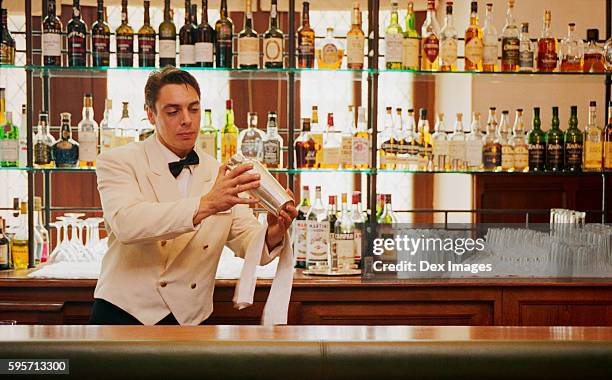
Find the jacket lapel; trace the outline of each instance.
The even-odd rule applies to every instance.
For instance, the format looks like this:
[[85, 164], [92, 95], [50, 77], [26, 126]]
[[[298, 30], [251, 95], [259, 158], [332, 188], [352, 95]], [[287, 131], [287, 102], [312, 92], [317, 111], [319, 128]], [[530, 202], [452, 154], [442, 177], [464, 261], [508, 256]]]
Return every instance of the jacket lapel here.
[[180, 200], [181, 197], [179, 188], [175, 179], [170, 172], [165, 159], [157, 144], [155, 133], [144, 141], [144, 146], [149, 164], [149, 170], [147, 173], [147, 177], [151, 183], [154, 192], [159, 202], [171, 202]]

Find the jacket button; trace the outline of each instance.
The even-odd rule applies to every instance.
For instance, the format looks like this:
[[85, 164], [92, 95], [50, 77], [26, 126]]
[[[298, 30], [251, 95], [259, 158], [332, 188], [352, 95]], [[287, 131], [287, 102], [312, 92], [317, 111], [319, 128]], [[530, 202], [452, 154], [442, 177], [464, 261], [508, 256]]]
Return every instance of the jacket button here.
[[203, 248], [204, 250], [208, 249], [209, 245], [204, 245]]
[[196, 287], [196, 283], [192, 283], [191, 285], [191, 289], [195, 289]]
[[167, 283], [168, 282], [163, 281], [161, 282], [160, 283], [161, 288], [162, 287], [166, 287]]
[[168, 241], [164, 240], [162, 241], [161, 242], [161, 246], [163, 247], [168, 243], [166, 242]]

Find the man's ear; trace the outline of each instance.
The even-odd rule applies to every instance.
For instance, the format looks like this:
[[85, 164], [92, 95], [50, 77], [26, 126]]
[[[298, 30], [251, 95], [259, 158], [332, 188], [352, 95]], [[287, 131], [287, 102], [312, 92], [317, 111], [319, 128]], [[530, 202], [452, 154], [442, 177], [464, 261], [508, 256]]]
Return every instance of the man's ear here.
[[157, 115], [156, 117], [155, 111], [148, 106], [146, 106], [147, 117], [151, 125], [156, 126], [156, 121]]

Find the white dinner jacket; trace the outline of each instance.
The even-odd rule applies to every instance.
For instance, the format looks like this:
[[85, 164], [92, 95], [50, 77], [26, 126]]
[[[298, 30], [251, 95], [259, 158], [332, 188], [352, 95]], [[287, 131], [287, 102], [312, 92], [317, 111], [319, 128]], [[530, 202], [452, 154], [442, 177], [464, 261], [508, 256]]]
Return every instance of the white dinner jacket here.
[[[243, 257], [249, 242], [262, 228], [247, 205], [238, 205], [225, 212], [210, 216], [194, 227], [192, 219], [199, 205], [200, 197], [210, 190], [217, 176], [219, 163], [196, 146], [201, 163], [195, 167], [187, 199], [182, 198], [176, 180], [170, 172], [153, 134], [144, 141], [133, 143], [104, 152], [97, 159], [97, 178], [106, 227], [109, 234], [108, 250], [103, 259], [101, 272], [93, 297], [103, 299], [125, 310], [146, 325], [155, 324], [171, 312], [180, 324], [198, 325], [212, 313], [215, 276], [222, 249], [226, 244], [238, 257]], [[279, 254], [287, 243], [286, 238], [281, 245], [269, 253], [265, 244], [259, 265], [266, 264]]]

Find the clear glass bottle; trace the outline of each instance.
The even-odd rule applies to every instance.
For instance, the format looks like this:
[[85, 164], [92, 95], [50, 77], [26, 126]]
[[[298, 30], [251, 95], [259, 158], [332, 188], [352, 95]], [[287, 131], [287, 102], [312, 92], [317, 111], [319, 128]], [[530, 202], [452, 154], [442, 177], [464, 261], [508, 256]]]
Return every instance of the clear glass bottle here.
[[453, 1], [446, 1], [446, 13], [445, 22], [440, 32], [440, 46], [439, 63], [440, 71], [457, 71], [457, 64], [458, 34], [453, 22]]
[[386, 69], [401, 69], [402, 67], [403, 31], [401, 25], [399, 24], [398, 7], [397, 1], [392, 1], [391, 6], [391, 14], [390, 23], [385, 30], [385, 53]]
[[527, 141], [527, 137], [523, 117], [523, 109], [517, 109], [512, 134], [512, 144], [514, 151], [514, 170], [517, 172], [526, 172], [529, 168], [529, 151]]
[[[419, 165], [419, 158], [423, 149], [423, 148], [420, 144], [420, 137], [413, 109], [408, 109], [407, 114], [405, 132], [403, 136], [404, 144], [404, 152], [406, 156], [406, 160], [404, 163], [404, 168], [411, 170], [417, 170]], [[424, 117], [424, 122], [427, 120]]]
[[[315, 201], [307, 217], [307, 245], [306, 268], [310, 270], [317, 270], [320, 266], [327, 267], [327, 260], [330, 248], [330, 219], [322, 202], [320, 185], [315, 187]], [[336, 197], [332, 198], [329, 206], [335, 218], [335, 204], [332, 203]]]
[[552, 107], [552, 118], [551, 127], [546, 134], [546, 144], [547, 148], [546, 153], [546, 170], [551, 171], [563, 171], [564, 167], [564, 133], [560, 128], [559, 115], [559, 111], [558, 107]]
[[348, 105], [348, 110], [345, 115], [344, 120], [341, 120], [341, 132], [340, 136], [341, 142], [341, 149], [339, 163], [341, 168], [348, 169], [353, 168], [352, 155], [352, 148], [353, 138], [354, 130], [353, 132], [354, 124], [354, 108], [352, 105]]
[[393, 133], [392, 151], [395, 155], [395, 168], [399, 169], [403, 169], [407, 167], [408, 163], [407, 149], [407, 145], [410, 141], [402, 119], [402, 109], [398, 106], [395, 111], [395, 116], [392, 120], [392, 135]]
[[122, 102], [122, 115], [117, 125], [114, 147], [125, 145], [139, 140], [139, 132], [135, 124], [130, 117], [129, 112], [129, 102]]
[[497, 30], [494, 25], [492, 11], [493, 3], [487, 3], [486, 15], [483, 30], [483, 40], [484, 44], [483, 55], [483, 72], [494, 72], [498, 71], [498, 53], [499, 51], [498, 34]]
[[401, 67], [405, 70], [419, 70], [420, 66], [419, 60], [420, 40], [419, 35], [416, 29], [416, 18], [414, 10], [414, 5], [412, 1], [408, 1], [408, 9], [405, 21], [405, 29], [402, 42], [402, 62]]
[[27, 135], [28, 137], [27, 130], [27, 107], [24, 103], [22, 106], [22, 110], [20, 118], [20, 123], [18, 128], [19, 138], [19, 158], [18, 162], [20, 167], [27, 167]]
[[541, 129], [540, 110], [539, 106], [534, 108], [533, 117], [532, 128], [528, 135], [528, 151], [529, 171], [536, 172], [540, 172], [545, 171], [546, 163], [546, 137], [545, 133]]
[[350, 213], [350, 217], [355, 227], [354, 232], [354, 259], [355, 263], [354, 268], [358, 268], [361, 266], [362, 248], [362, 242], [365, 225], [366, 220], [363, 212], [361, 208], [361, 193], [358, 191], [354, 191], [352, 195], [352, 203]]
[[295, 159], [297, 169], [308, 168], [316, 168], [316, 156], [321, 147], [314, 139], [310, 131], [311, 129], [311, 118], [302, 118], [302, 130], [295, 142]]
[[533, 43], [530, 38], [529, 33], [529, 23], [525, 22], [521, 24], [520, 44], [519, 51], [519, 66], [521, 72], [530, 72], [534, 71], [534, 60], [535, 48]]
[[418, 126], [418, 145], [419, 149], [418, 154], [418, 163], [417, 170], [424, 171], [429, 171], [433, 170], [433, 148], [431, 142], [430, 126], [427, 117], [427, 111], [424, 107], [419, 110], [420, 116]]
[[612, 38], [609, 38], [604, 45], [604, 55], [606, 70], [608, 71], [612, 71]]
[[587, 29], [587, 40], [588, 42], [585, 48], [584, 55], [583, 72], [587, 73], [600, 72], [606, 72], [605, 60], [602, 48], [598, 45], [599, 35], [599, 29]]
[[568, 123], [568, 128], [565, 132], [564, 139], [565, 147], [565, 151], [564, 155], [565, 159], [565, 170], [572, 172], [578, 172], [582, 171], [583, 149], [584, 137], [582, 132], [578, 127], [577, 106], [571, 106], [570, 111], [570, 117]]
[[355, 169], [365, 169], [369, 168], [371, 159], [370, 148], [370, 135], [367, 128], [366, 117], [366, 109], [363, 107], [358, 107], [358, 114], [356, 126], [352, 141], [352, 157], [351, 161]]
[[198, 139], [198, 143], [201, 149], [212, 157], [217, 161], [218, 142], [218, 138], [219, 132], [214, 126], [212, 122], [212, 113], [211, 109], [205, 109], [204, 112], [203, 123], [199, 133]]
[[310, 197], [309, 185], [303, 185], [302, 196], [300, 203], [297, 208], [298, 214], [295, 219], [292, 232], [293, 232], [294, 249], [296, 257], [296, 268], [306, 268], [307, 242], [307, 219], [312, 207]]
[[563, 39], [561, 41], [559, 49], [560, 71], [565, 72], [578, 72], [582, 71], [582, 62], [584, 51], [584, 45], [582, 40], [576, 36], [574, 23], [568, 23], [568, 35]]
[[427, 14], [425, 22], [423, 24], [421, 31], [421, 70], [426, 71], [437, 71], [440, 69], [439, 64], [440, 42], [440, 29], [437, 20], [435, 6], [435, 0], [428, 0], [427, 5]]
[[597, 124], [596, 109], [596, 101], [591, 101], [589, 106], [588, 123], [584, 132], [584, 150], [583, 171], [601, 171], [603, 162], [603, 129]]
[[40, 239], [39, 243], [39, 247], [35, 256], [35, 265], [46, 262], [50, 253], [49, 247], [50, 243], [50, 236], [48, 231], [45, 227], [43, 222], [42, 213], [42, 201], [41, 197], [34, 197], [34, 227], [37, 232]]
[[484, 48], [483, 32], [479, 25], [478, 10], [478, 5], [477, 1], [472, 1], [471, 6], [470, 23], [465, 32], [465, 49], [464, 47], [465, 55], [465, 64], [464, 71], [482, 71]]
[[509, 120], [509, 111], [505, 110], [502, 112], [502, 116], [499, 127], [497, 133], [497, 139], [501, 147], [501, 171], [514, 171], [514, 149], [509, 135], [510, 131]]
[[341, 67], [344, 51], [340, 43], [333, 35], [334, 30], [331, 26], [326, 29], [326, 38], [321, 42], [320, 47], [316, 49], [317, 64], [319, 69], [338, 69]]
[[264, 132], [257, 128], [258, 122], [258, 117], [256, 112], [249, 112], [247, 118], [247, 128], [241, 131], [238, 136], [238, 151], [247, 158], [263, 162], [263, 146]]
[[506, 23], [502, 30], [501, 39], [502, 52], [501, 59], [501, 72], [514, 72], [519, 70], [520, 42], [520, 30], [514, 18], [514, 10], [515, 0], [508, 0], [508, 9], [506, 15]]
[[537, 70], [541, 72], [552, 72], [556, 70], [558, 61], [558, 46], [557, 39], [552, 35], [551, 28], [551, 10], [545, 10], [542, 33], [537, 43]]
[[65, 168], [76, 167], [79, 161], [79, 145], [76, 141], [72, 139], [71, 124], [71, 114], [66, 112], [60, 114], [61, 120], [61, 124], [60, 139], [55, 144], [53, 148], [53, 154], [56, 167], [63, 167]]
[[465, 136], [466, 142], [466, 162], [467, 170], [472, 171], [483, 170], [483, 139], [484, 137], [481, 131], [480, 120], [481, 116], [479, 112], [474, 112], [472, 116], [472, 121], [470, 127], [470, 132]]
[[44, 168], [49, 168], [54, 166], [52, 152], [55, 139], [49, 132], [48, 119], [48, 114], [44, 112], [39, 113], [39, 119], [37, 128], [37, 132], [33, 139], [34, 155], [34, 163], [35, 167]]
[[242, 68], [255, 69], [259, 67], [259, 41], [258, 34], [253, 27], [253, 21], [252, 4], [251, 0], [245, 0], [245, 9], [244, 28], [239, 32], [238, 39], [238, 67]]
[[232, 156], [236, 154], [237, 150], [237, 143], [239, 131], [234, 121], [235, 120], [232, 99], [226, 100], [225, 124], [221, 133], [221, 163], [227, 163]]
[[444, 113], [439, 113], [437, 119], [434, 129], [434, 132], [431, 137], [432, 141], [433, 159], [433, 169], [436, 170], [443, 171], [448, 170], [450, 166], [449, 159], [449, 142], [446, 135], [446, 127], [444, 121]]
[[364, 66], [364, 57], [365, 35], [361, 27], [362, 21], [362, 15], [359, 6], [359, 2], [354, 2], [351, 21], [351, 28], [347, 34], [346, 38], [347, 42], [347, 68], [355, 70], [361, 70]]
[[99, 131], [97, 122], [94, 119], [93, 99], [91, 94], [85, 94], [83, 102], [82, 119], [78, 125], [79, 153], [80, 167], [90, 168], [95, 166], [96, 159], [98, 154], [98, 135]]
[[19, 128], [13, 124], [11, 112], [4, 112], [5, 119], [4, 124], [0, 128], [2, 129], [0, 137], [0, 167], [19, 167]]
[[332, 272], [339, 271], [345, 271], [353, 269], [355, 262], [355, 254], [354, 250], [355, 238], [355, 225], [348, 211], [347, 198], [347, 193], [341, 193], [341, 210], [340, 215], [334, 223], [334, 231], [332, 248], [331, 253], [331, 263], [330, 267]]
[[483, 169], [486, 171], [494, 171], [501, 167], [501, 146], [496, 136], [496, 133], [498, 125], [495, 114], [496, 110], [495, 106], [489, 109], [489, 114], [486, 128], [486, 132], [483, 141]]
[[451, 170], [459, 171], [464, 170], [466, 159], [466, 144], [465, 135], [463, 129], [463, 123], [462, 119], [463, 117], [462, 113], [457, 113], [453, 132], [449, 139], [449, 162]]
[[334, 122], [333, 113], [328, 113], [327, 118], [327, 129], [323, 137], [323, 155], [321, 168], [332, 169], [338, 168], [341, 148], [341, 140], [338, 132], [334, 126]]
[[283, 154], [282, 149], [284, 144], [283, 139], [278, 132], [278, 121], [276, 112], [269, 112], [267, 120], [267, 130], [263, 142], [263, 162], [266, 167], [279, 169], [283, 167]]
[[29, 264], [29, 251], [28, 240], [29, 242], [27, 213], [28, 209], [27, 202], [20, 202], [20, 209], [18, 226], [14, 231], [13, 229], [14, 234], [10, 243], [11, 244], [10, 249], [14, 269], [27, 269]]
[[110, 150], [113, 146], [116, 134], [115, 125], [112, 114], [112, 99], [105, 99], [105, 107], [104, 111], [103, 118], [100, 123], [99, 127], [100, 131], [100, 151], [103, 152]]

